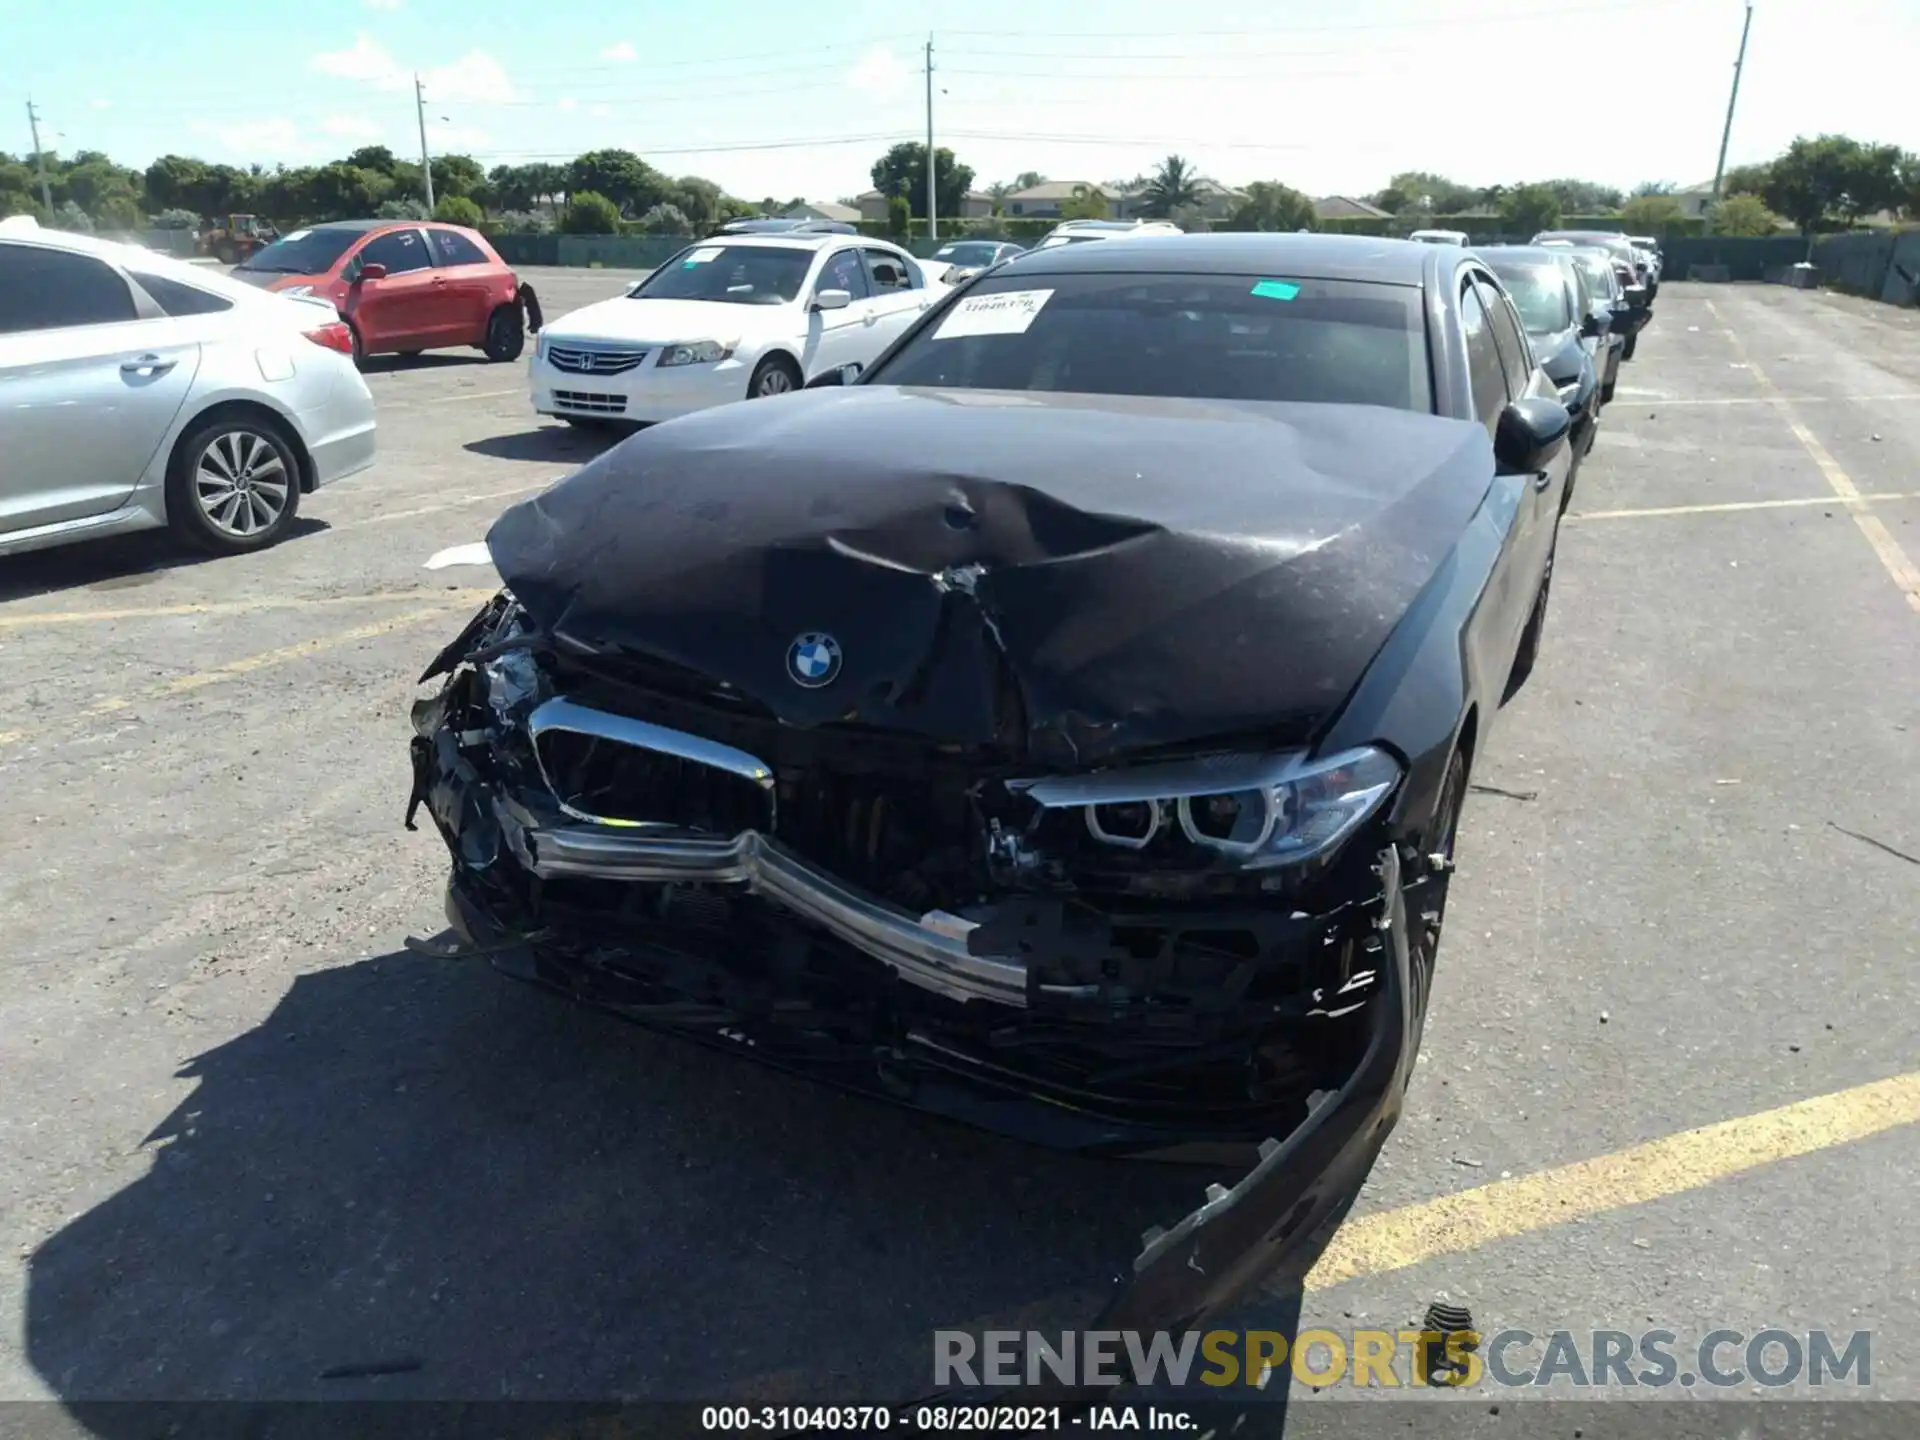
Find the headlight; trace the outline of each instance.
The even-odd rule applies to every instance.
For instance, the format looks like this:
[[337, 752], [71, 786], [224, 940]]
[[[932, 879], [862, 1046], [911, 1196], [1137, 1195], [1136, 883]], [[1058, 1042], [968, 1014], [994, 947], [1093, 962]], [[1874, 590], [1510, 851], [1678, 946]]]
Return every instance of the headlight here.
[[716, 363], [725, 360], [733, 353], [734, 345], [711, 340], [671, 345], [663, 348], [658, 363], [659, 367], [664, 368]]
[[1009, 788], [1052, 810], [1082, 809], [1089, 834], [1102, 844], [1141, 851], [1175, 828], [1189, 843], [1251, 870], [1296, 863], [1331, 853], [1380, 806], [1401, 778], [1401, 765], [1383, 750], [1365, 747], [1314, 759], [1297, 752], [1277, 755], [1221, 755], [1096, 773], [1092, 775], [1009, 782]]

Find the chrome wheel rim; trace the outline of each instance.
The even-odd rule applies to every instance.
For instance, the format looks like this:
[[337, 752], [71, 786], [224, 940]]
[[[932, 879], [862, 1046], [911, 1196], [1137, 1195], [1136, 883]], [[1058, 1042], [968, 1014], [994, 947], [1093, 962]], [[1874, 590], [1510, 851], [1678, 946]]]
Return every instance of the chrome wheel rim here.
[[291, 477], [278, 450], [265, 436], [247, 429], [220, 433], [203, 449], [195, 467], [195, 495], [203, 513], [216, 530], [233, 538], [247, 539], [257, 536], [278, 522], [289, 506]]
[[785, 369], [778, 366], [770, 367], [762, 376], [756, 393], [763, 397], [786, 393], [792, 391], [792, 378]]

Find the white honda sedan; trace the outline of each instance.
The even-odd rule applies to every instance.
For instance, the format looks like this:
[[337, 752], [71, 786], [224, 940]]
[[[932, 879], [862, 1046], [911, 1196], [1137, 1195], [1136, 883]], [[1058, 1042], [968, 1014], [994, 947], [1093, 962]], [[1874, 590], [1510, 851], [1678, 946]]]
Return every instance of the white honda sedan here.
[[867, 365], [948, 289], [901, 247], [855, 235], [782, 233], [715, 237], [681, 251], [626, 294], [550, 320], [541, 332], [529, 367], [534, 410], [581, 425], [617, 421], [655, 422], [737, 400], [783, 394], [829, 371]]
[[281, 297], [146, 250], [38, 227], [29, 216], [0, 220], [0, 555], [163, 526], [197, 548], [218, 554], [256, 551], [282, 538], [295, 516], [303, 494], [373, 463], [376, 427], [372, 395], [351, 362], [352, 337], [329, 301]]

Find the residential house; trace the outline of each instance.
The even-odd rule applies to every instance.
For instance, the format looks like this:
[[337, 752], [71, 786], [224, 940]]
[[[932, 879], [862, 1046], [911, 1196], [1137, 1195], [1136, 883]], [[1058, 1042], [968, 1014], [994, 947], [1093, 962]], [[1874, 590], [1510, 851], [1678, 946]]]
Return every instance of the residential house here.
[[[875, 188], [853, 197], [849, 204], [857, 208], [857, 220], [881, 222], [888, 219], [888, 197]], [[993, 212], [994, 199], [983, 192], [969, 191], [963, 198], [960, 219], [975, 219], [989, 217]], [[950, 215], [939, 219], [953, 219]]]
[[1091, 181], [1049, 181], [1038, 185], [1008, 193], [1001, 202], [1004, 215], [1010, 218], [1031, 219], [1059, 219], [1062, 206], [1083, 192], [1097, 192], [1105, 196], [1111, 209], [1116, 198], [1101, 186]]
[[809, 202], [784, 212], [781, 218], [832, 221], [851, 224], [864, 218], [862, 210], [856, 206], [834, 202]]
[[1314, 211], [1316, 218], [1322, 220], [1352, 218], [1390, 218], [1390, 212], [1365, 200], [1346, 196], [1333, 195], [1319, 198], [1314, 201]]
[[[1245, 200], [1245, 192], [1221, 184], [1211, 179], [1203, 178], [1196, 182], [1196, 210], [1200, 217], [1210, 222], [1228, 220]], [[1142, 188], [1109, 194], [1114, 218], [1121, 219], [1147, 218], [1150, 203], [1148, 189]]]

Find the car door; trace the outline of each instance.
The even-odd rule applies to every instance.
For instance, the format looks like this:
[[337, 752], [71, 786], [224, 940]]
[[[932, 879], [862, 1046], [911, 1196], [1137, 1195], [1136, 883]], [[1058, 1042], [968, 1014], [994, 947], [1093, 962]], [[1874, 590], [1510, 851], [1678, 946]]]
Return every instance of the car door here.
[[[1564, 444], [1540, 472], [1524, 478], [1528, 481], [1518, 498], [1521, 522], [1516, 538], [1520, 541], [1521, 574], [1532, 578], [1524, 586], [1528, 601], [1545, 572], [1556, 534], [1563, 492], [1570, 468], [1570, 447]], [[1538, 367], [1514, 305], [1490, 275], [1483, 271], [1474, 271], [1474, 278], [1502, 364], [1503, 378], [1510, 401], [1530, 396], [1558, 401], [1558, 390]]]
[[898, 251], [868, 245], [862, 252], [874, 298], [871, 303], [874, 322], [870, 329], [871, 354], [865, 358], [870, 360], [892, 343], [927, 308], [931, 295], [912, 260]]
[[427, 231], [437, 272], [443, 283], [447, 329], [443, 343], [477, 345], [483, 343], [492, 308], [496, 271], [492, 261], [468, 236], [453, 228], [433, 227]]
[[[817, 272], [808, 296], [807, 327], [802, 358], [808, 379], [847, 364], [867, 365], [879, 352], [870, 339], [876, 320], [870, 308], [873, 303], [866, 268], [856, 247], [848, 247], [832, 252]], [[845, 290], [851, 298], [847, 306], [837, 310], [816, 310], [811, 301], [826, 290]]]
[[143, 296], [137, 297], [121, 273], [102, 259], [49, 246], [0, 240], [0, 534], [109, 513], [126, 503], [178, 416], [199, 367], [200, 349], [185, 322], [168, 318]]
[[[1528, 504], [1533, 487], [1529, 477], [1495, 473], [1487, 507], [1497, 516], [1510, 515], [1507, 543], [1488, 585], [1486, 633], [1493, 638], [1502, 664], [1510, 660], [1531, 610], [1536, 583], [1529, 570], [1530, 537], [1525, 533], [1529, 516], [1537, 513], [1537, 506]], [[1495, 341], [1491, 321], [1479, 289], [1468, 274], [1460, 277], [1457, 302], [1474, 412], [1492, 439], [1509, 398], [1503, 358]]]
[[[445, 281], [436, 270], [423, 232], [415, 227], [383, 231], [365, 242], [347, 264], [344, 275], [350, 285], [344, 313], [360, 333], [364, 349], [369, 353], [423, 349], [440, 343], [451, 326], [445, 294]], [[376, 280], [363, 277], [364, 267], [375, 264], [384, 266], [387, 273]]]

